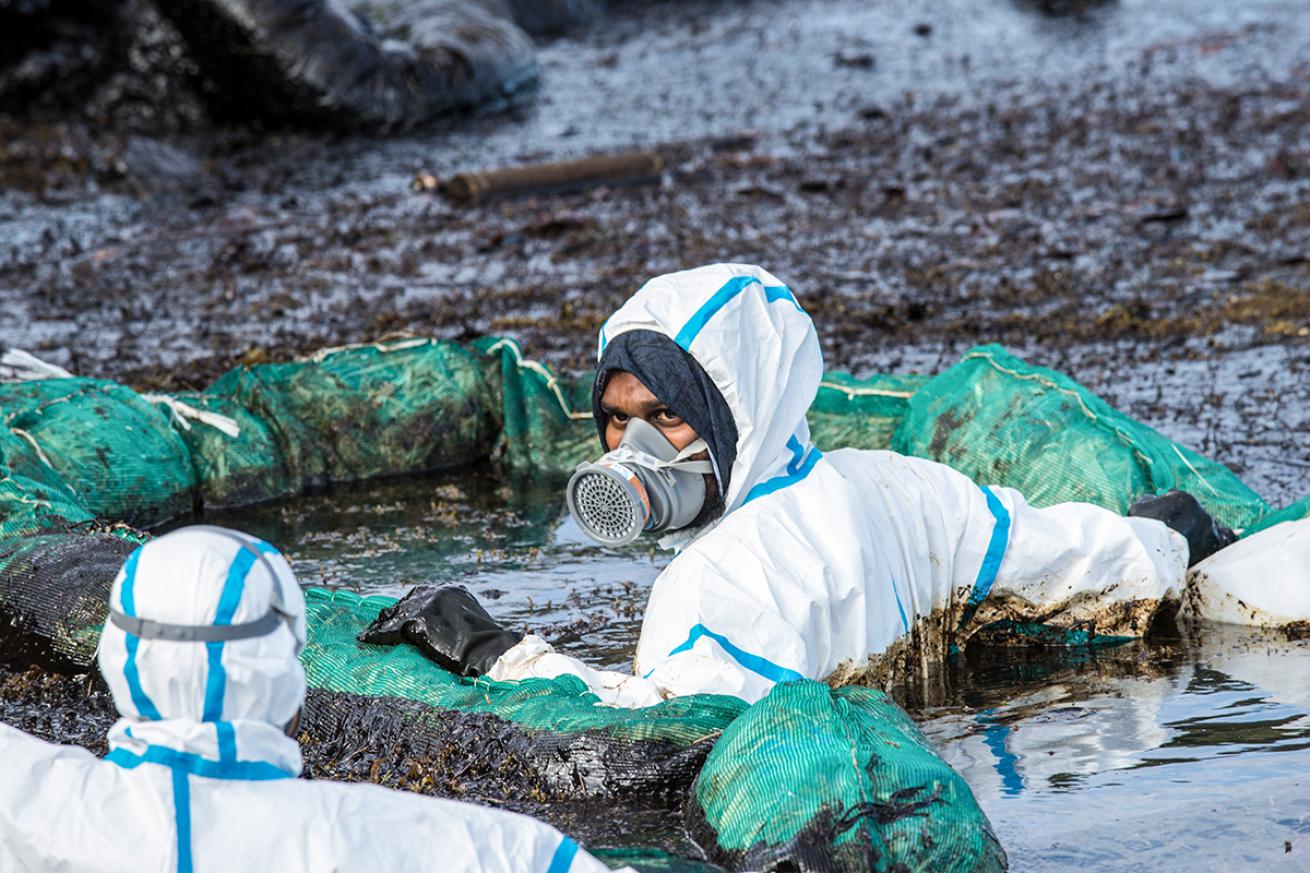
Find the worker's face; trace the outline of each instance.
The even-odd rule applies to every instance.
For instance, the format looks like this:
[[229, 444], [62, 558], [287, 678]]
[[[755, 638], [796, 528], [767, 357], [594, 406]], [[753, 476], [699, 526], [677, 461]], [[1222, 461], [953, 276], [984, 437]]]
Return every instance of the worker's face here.
[[635, 418], [640, 418], [658, 429], [679, 452], [698, 438], [696, 431], [680, 417], [676, 415], [630, 372], [616, 370], [608, 378], [601, 399], [601, 409], [604, 416], [604, 441], [609, 452], [617, 449], [622, 439], [628, 422]]

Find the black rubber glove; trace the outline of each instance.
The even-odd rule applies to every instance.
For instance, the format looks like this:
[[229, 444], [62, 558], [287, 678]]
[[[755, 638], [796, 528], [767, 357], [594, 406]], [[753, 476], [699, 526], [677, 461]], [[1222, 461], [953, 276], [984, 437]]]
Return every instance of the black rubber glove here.
[[1236, 541], [1237, 537], [1233, 530], [1218, 524], [1191, 494], [1176, 489], [1161, 495], [1145, 495], [1137, 499], [1129, 509], [1128, 515], [1159, 520], [1185, 537], [1189, 546], [1189, 566], [1193, 566], [1205, 558]]
[[427, 657], [451, 672], [467, 676], [480, 676], [489, 671], [499, 657], [522, 639], [523, 634], [505, 630], [490, 616], [471, 593], [462, 586], [418, 586], [394, 605], [383, 610], [371, 625], [356, 638], [361, 642], [386, 645], [408, 642], [416, 647]]

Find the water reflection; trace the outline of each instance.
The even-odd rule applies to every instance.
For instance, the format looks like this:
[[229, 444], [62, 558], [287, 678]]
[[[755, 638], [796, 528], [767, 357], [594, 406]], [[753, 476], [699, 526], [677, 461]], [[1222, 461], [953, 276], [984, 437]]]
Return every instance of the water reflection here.
[[1013, 664], [1014, 653], [991, 653], [961, 667], [950, 683], [954, 699], [949, 705], [919, 712], [919, 721], [945, 759], [966, 778], [998, 830], [1016, 870], [1048, 870], [1109, 865], [1113, 869], [1265, 869], [1274, 866], [1305, 870], [1310, 844], [1310, 738], [1310, 645], [1278, 635], [1209, 625], [1169, 644], [1139, 643], [1069, 659], [1051, 652]]

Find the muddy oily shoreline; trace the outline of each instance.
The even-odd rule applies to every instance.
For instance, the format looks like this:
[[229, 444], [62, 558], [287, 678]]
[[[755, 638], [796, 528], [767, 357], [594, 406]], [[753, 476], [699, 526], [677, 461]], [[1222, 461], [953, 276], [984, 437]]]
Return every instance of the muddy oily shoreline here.
[[[953, 2], [885, 10], [885, 37], [843, 34], [843, 16], [870, 28], [882, 20], [842, 2], [820, 16], [807, 3], [691, 4], [680, 18], [659, 2], [634, 4], [576, 35], [542, 47], [543, 87], [533, 104], [390, 140], [227, 129], [154, 135], [95, 125], [85, 114], [2, 119], [0, 338], [81, 373], [124, 380], [137, 387], [198, 387], [239, 361], [281, 360], [325, 346], [409, 333], [465, 339], [489, 333], [517, 336], [529, 354], [568, 370], [589, 365], [599, 324], [647, 276], [724, 258], [761, 263], [790, 283], [817, 322], [829, 369], [937, 372], [973, 344], [999, 341], [1035, 361], [1065, 370], [1130, 414], [1231, 466], [1276, 505], [1305, 494], [1310, 465], [1303, 443], [1310, 420], [1310, 85], [1304, 3], [1264, 3], [1228, 19], [1209, 4], [1153, 12], [1136, 3], [1100, 4], [1081, 17], [1051, 19], [1018, 4], [999, 4], [970, 24]], [[664, 156], [662, 185], [466, 205], [410, 190], [411, 177], [618, 149], [636, 141]], [[765, 111], [741, 111], [728, 93], [705, 91], [706, 112], [670, 126], [670, 108], [695, 84], [664, 68], [681, 58], [732, 88], [746, 75], [773, 104]], [[755, 52], [785, 51], [795, 66], [791, 79], [762, 66]], [[746, 65], [713, 65], [715, 39], [752, 56]], [[655, 69], [650, 40], [660, 44], [668, 62]]]

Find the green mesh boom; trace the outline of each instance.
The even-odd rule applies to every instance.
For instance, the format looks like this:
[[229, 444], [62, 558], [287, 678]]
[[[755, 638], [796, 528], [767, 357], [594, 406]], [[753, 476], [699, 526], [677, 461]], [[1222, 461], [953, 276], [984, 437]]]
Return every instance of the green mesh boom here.
[[[128, 388], [109, 381], [78, 378], [69, 378], [0, 384], [0, 417], [10, 437], [19, 437], [30, 444], [41, 462], [59, 478], [46, 480], [47, 486], [57, 481], [96, 517], [144, 526], [191, 510], [196, 477], [187, 447], [170, 424], [167, 413]], [[0, 534], [11, 533], [7, 526]]]
[[925, 384], [908, 402], [908, 409], [891, 445], [900, 453], [942, 461], [981, 483], [1015, 487], [1036, 507], [1071, 501], [1090, 502], [1124, 514], [1135, 497], [1177, 488], [1191, 493], [1221, 522], [1240, 531], [1255, 527], [1272, 508], [1226, 467], [1172, 441], [1118, 411], [1067, 376], [1049, 369], [1028, 364], [994, 344], [970, 350], [961, 362]]
[[716, 735], [746, 708], [738, 698], [718, 695], [698, 695], [674, 698], [643, 709], [627, 709], [602, 706], [581, 680], [574, 676], [506, 682], [458, 677], [430, 662], [411, 646], [384, 647], [360, 643], [354, 638], [395, 599], [377, 596], [362, 597], [352, 592], [311, 588], [306, 591], [307, 620], [311, 631], [302, 658], [310, 687], [374, 696], [392, 696], [420, 701], [435, 707], [495, 715], [528, 729], [564, 733], [598, 730], [619, 738], [634, 740], [661, 739], [682, 747]]
[[[525, 357], [512, 340], [489, 338], [468, 345], [421, 339], [325, 351], [302, 361], [235, 367], [202, 392], [144, 396], [108, 381], [74, 378], [0, 385], [0, 606], [24, 645], [44, 645], [77, 664], [89, 664], [111, 578], [130, 547], [127, 531], [104, 532], [105, 521], [152, 526], [200, 506], [229, 507], [296, 494], [328, 483], [421, 472], [493, 458], [507, 468], [531, 472], [565, 472], [599, 450], [590, 414], [591, 375], [563, 378]], [[409, 648], [360, 645], [354, 637], [391, 599], [312, 589], [307, 592], [309, 642], [303, 657], [309, 684], [326, 691], [405, 698], [446, 710], [492, 714], [525, 730], [557, 734], [598, 732], [622, 741], [660, 740], [681, 748], [722, 734], [696, 785], [691, 824], [717, 861], [766, 867], [770, 858], [832, 858], [838, 869], [995, 870], [1005, 858], [962, 780], [934, 755], [906, 715], [880, 693], [857, 688], [832, 691], [816, 682], [786, 683], [750, 709], [735, 698], [705, 695], [676, 698], [642, 710], [607, 709], [574, 677], [507, 683], [454, 677]], [[1137, 495], [1180, 487], [1193, 493], [1224, 523], [1246, 530], [1310, 515], [1310, 497], [1277, 512], [1228, 470], [1118, 412], [1065, 375], [1027, 364], [995, 346], [985, 346], [937, 377], [825, 375], [808, 417], [819, 447], [888, 448], [945, 462], [984, 483], [1017, 487], [1037, 506], [1080, 499], [1122, 512]]]

